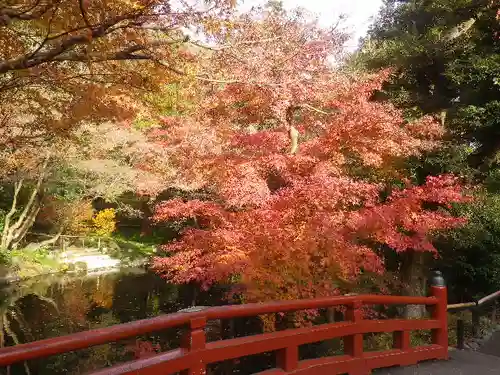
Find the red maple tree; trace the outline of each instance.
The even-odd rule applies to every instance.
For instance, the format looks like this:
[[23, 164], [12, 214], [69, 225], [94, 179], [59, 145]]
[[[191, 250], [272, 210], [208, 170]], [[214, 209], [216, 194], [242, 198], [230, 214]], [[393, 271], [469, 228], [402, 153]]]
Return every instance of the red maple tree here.
[[324, 30], [300, 12], [290, 14], [278, 9], [254, 10], [244, 15], [212, 40], [214, 47], [207, 64], [213, 72], [206, 88], [208, 95], [197, 114], [188, 118], [164, 118], [165, 129], [156, 131], [152, 136], [172, 151], [185, 174], [181, 176], [212, 192], [213, 201], [175, 199], [158, 204], [154, 218], [155, 222], [194, 219], [195, 225], [185, 230], [179, 240], [163, 246], [170, 256], [155, 258], [154, 269], [170, 280], [180, 283], [195, 281], [206, 287], [218, 282], [238, 279], [245, 287], [244, 293], [247, 301], [312, 297], [330, 295], [338, 290], [339, 282], [352, 281], [363, 272], [384, 272], [384, 263], [370, 244], [385, 244], [399, 251], [411, 250], [436, 252], [428, 237], [433, 231], [460, 225], [464, 220], [452, 216], [444, 209], [424, 209], [432, 201], [440, 206], [466, 200], [461, 187], [452, 176], [430, 177], [425, 185], [394, 189], [384, 200], [381, 195], [392, 181], [405, 177], [394, 167], [397, 161], [438, 146], [444, 129], [429, 116], [412, 123], [405, 122], [400, 111], [388, 104], [370, 101], [373, 91], [379, 89], [388, 72], [383, 72], [375, 76], [352, 75], [335, 66], [332, 56], [340, 56], [345, 35], [339, 29]]

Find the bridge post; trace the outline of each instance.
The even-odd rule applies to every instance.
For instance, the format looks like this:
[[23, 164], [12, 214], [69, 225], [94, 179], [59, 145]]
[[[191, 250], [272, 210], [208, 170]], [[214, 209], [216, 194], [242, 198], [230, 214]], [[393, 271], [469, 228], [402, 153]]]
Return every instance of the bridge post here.
[[298, 345], [291, 345], [283, 349], [278, 350], [276, 354], [277, 355], [276, 360], [278, 369], [279, 367], [286, 372], [290, 372], [297, 369], [298, 365], [299, 356], [298, 351]]
[[[352, 357], [360, 359], [363, 358], [363, 334], [355, 334], [353, 335], [344, 337], [344, 353]], [[356, 301], [347, 306], [346, 316], [346, 320], [355, 323], [361, 323], [363, 319], [362, 310], [362, 301]], [[354, 368], [349, 371], [349, 375], [368, 375], [371, 370], [366, 367], [365, 363], [360, 361]]]
[[438, 301], [432, 311], [432, 318], [439, 321], [439, 328], [433, 329], [432, 332], [432, 340], [433, 344], [441, 346], [443, 349], [442, 359], [448, 359], [448, 333], [447, 310], [447, 290], [444, 279], [440, 271], [435, 271], [431, 283], [431, 296], [435, 296]]
[[[205, 349], [206, 341], [206, 336], [204, 331], [206, 324], [206, 319], [207, 318], [203, 317], [191, 319], [189, 328], [182, 338], [181, 347], [187, 351], [192, 352], [203, 349]], [[206, 367], [200, 358], [200, 360], [194, 359], [190, 364], [190, 368], [181, 372], [181, 375], [206, 375]]]

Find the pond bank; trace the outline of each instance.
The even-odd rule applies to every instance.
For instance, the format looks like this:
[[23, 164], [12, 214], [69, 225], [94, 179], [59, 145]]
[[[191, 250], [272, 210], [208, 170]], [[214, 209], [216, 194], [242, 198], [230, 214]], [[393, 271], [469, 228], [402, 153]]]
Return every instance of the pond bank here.
[[[36, 277], [11, 283], [0, 288], [0, 314], [3, 318], [4, 341], [1, 345], [6, 346], [74, 333], [91, 329], [105, 327], [174, 312], [196, 305], [211, 306], [225, 304], [223, 290], [215, 288], [209, 291], [201, 291], [190, 285], [177, 285], [167, 283], [157, 275], [139, 267], [85, 275], [63, 274]], [[165, 350], [179, 346], [179, 335], [178, 328], [141, 336], [136, 339], [100, 346], [37, 361], [30, 361], [29, 366], [32, 374], [48, 375], [61, 374], [82, 374], [107, 367], [112, 364], [132, 359], [137, 342], [148, 342]], [[24, 366], [12, 366], [11, 375], [24, 375]]]
[[105, 249], [91, 248], [70, 248], [65, 251], [55, 252], [51, 252], [43, 249], [39, 249], [32, 251], [25, 249], [21, 251], [14, 251], [9, 254], [9, 258], [5, 264], [0, 264], [0, 283], [10, 283], [35, 277], [52, 275], [57, 274], [97, 274], [116, 271], [125, 268], [144, 267], [148, 264], [149, 258], [148, 253], [141, 257], [136, 256], [132, 259], [123, 254], [111, 253]]

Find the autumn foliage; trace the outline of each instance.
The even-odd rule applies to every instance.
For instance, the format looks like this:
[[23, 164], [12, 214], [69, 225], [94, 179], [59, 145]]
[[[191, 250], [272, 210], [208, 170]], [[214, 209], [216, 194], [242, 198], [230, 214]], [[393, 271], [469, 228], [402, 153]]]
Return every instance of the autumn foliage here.
[[108, 120], [128, 120], [150, 109], [144, 99], [144, 92], [158, 92], [162, 86], [188, 74], [189, 60], [183, 50], [187, 37], [179, 30], [183, 28], [200, 29], [206, 24], [212, 25], [232, 8], [233, 0], [219, 0], [189, 5], [184, 2], [177, 2], [176, 8], [167, 1], [151, 0], [130, 1], [126, 0], [19, 0], [0, 3], [0, 123], [1, 140], [0, 160], [22, 157], [25, 149], [65, 136], [82, 124], [96, 124]]
[[[208, 95], [195, 115], [188, 118], [163, 118], [164, 127], [150, 134], [153, 140], [172, 151], [183, 172], [179, 177], [211, 192], [213, 201], [175, 199], [158, 204], [154, 218], [157, 223], [188, 220], [195, 224], [185, 229], [178, 241], [165, 245], [164, 250], [171, 256], [155, 258], [154, 268], [169, 280], [182, 283], [196, 281], [207, 287], [218, 282], [237, 281], [243, 286], [246, 300], [297, 298], [328, 295], [338, 292], [340, 283], [350, 282], [365, 272], [383, 273], [385, 265], [377, 250], [384, 244], [398, 251], [416, 250], [436, 253], [429, 236], [435, 231], [460, 225], [464, 220], [451, 216], [445, 208], [449, 204], [466, 200], [459, 182], [452, 176], [430, 177], [424, 186], [412, 186], [396, 166], [403, 159], [437, 147], [444, 132], [439, 123], [429, 116], [408, 124], [399, 110], [388, 104], [370, 101], [372, 94], [381, 86], [388, 72], [372, 76], [351, 76], [331, 64], [331, 57], [339, 57], [345, 36], [338, 30], [323, 30], [301, 13], [288, 14], [278, 9], [268, 9], [261, 18], [252, 13], [244, 15], [228, 29], [218, 35], [216, 46], [207, 63], [219, 76], [207, 85]], [[398, 181], [404, 184], [395, 188]]]

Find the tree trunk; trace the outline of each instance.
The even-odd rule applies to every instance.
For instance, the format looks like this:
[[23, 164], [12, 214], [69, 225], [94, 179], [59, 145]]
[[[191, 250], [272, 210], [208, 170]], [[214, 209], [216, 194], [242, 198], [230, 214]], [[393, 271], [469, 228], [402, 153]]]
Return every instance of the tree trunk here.
[[10, 227], [10, 222], [13, 216], [17, 210], [17, 201], [19, 193], [23, 185], [23, 181], [22, 179], [14, 184], [14, 194], [13, 199], [10, 210], [5, 217], [4, 224], [4, 228], [2, 233], [2, 237], [0, 243], [0, 247], [3, 249], [8, 249], [11, 241], [10, 236], [11, 238]]
[[23, 178], [14, 184], [14, 195], [10, 211], [6, 214], [0, 245], [2, 249], [10, 250], [17, 247], [24, 238], [34, 222], [41, 206], [41, 201], [40, 197], [42, 188], [42, 184], [45, 177], [45, 174], [50, 157], [48, 153], [44, 161], [35, 186], [32, 191], [27, 202], [24, 207], [19, 217], [12, 224], [11, 221], [18, 209], [18, 202], [19, 194], [23, 186]]
[[10, 247], [13, 249], [17, 249], [22, 240], [23, 241], [29, 230], [33, 225], [38, 214], [41, 208], [41, 204], [38, 199], [37, 201], [32, 207], [21, 226], [16, 230], [13, 233], [12, 239]]
[[[405, 295], [416, 296], [426, 296], [426, 287], [425, 266], [426, 254], [422, 252], [418, 252], [411, 250], [402, 254], [402, 258], [400, 270], [401, 281], [403, 282]], [[410, 319], [422, 318], [425, 314], [425, 306], [419, 305], [407, 305], [404, 311], [405, 318]]]
[[469, 31], [470, 28], [475, 24], [476, 20], [475, 18], [470, 18], [470, 19], [460, 24], [453, 28], [446, 34], [445, 39], [448, 42], [454, 41], [456, 39], [460, 37]]
[[[8, 250], [15, 249], [24, 238], [29, 230], [32, 226], [41, 207], [39, 193], [40, 186], [38, 184], [33, 190], [30, 199], [24, 208], [20, 216], [15, 222], [11, 224], [10, 221], [5, 221], [4, 229], [1, 242], [2, 248]], [[13, 208], [15, 213], [17, 209], [15, 206], [15, 200], [13, 200]]]
[[55, 235], [48, 239], [37, 243], [30, 244], [29, 247], [31, 250], [35, 250], [41, 248], [45, 246], [51, 245], [57, 242], [64, 230], [62, 227]]

